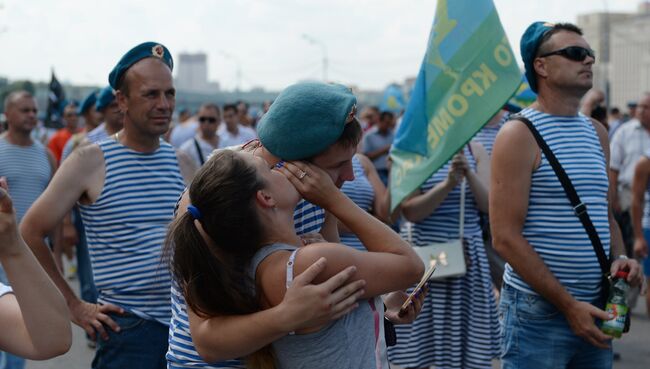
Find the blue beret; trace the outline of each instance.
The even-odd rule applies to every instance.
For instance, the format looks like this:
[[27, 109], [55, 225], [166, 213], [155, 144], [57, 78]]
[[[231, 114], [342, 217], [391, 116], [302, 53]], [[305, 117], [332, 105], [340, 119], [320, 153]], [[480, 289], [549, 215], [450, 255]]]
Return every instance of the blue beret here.
[[99, 111], [103, 110], [105, 108], [112, 103], [115, 98], [115, 93], [112, 87], [110, 86], [105, 86], [99, 93], [98, 98], [96, 104], [96, 110]]
[[356, 107], [356, 98], [352, 93], [350, 89], [342, 85], [317, 82], [302, 82], [290, 86], [283, 90], [273, 103], [268, 111], [262, 118], [257, 128], [259, 139], [266, 149], [274, 155], [285, 160], [296, 160], [309, 158], [322, 152], [338, 140], [346, 124], [353, 120]]
[[82, 115], [96, 103], [98, 90], [94, 90], [88, 95], [86, 97], [82, 102], [78, 109], [78, 110], [77, 114]]
[[522, 37], [520, 43], [521, 56], [524, 63], [526, 76], [531, 90], [537, 93], [537, 84], [535, 72], [533, 64], [543, 36], [548, 31], [555, 25], [547, 22], [534, 22], [527, 28]]
[[110, 85], [113, 89], [117, 89], [118, 82], [123, 74], [135, 63], [145, 58], [152, 57], [158, 58], [162, 61], [173, 71], [173, 61], [172, 56], [168, 49], [163, 45], [155, 42], [146, 42], [136, 46], [127, 52], [120, 60], [110, 73], [108, 79]]

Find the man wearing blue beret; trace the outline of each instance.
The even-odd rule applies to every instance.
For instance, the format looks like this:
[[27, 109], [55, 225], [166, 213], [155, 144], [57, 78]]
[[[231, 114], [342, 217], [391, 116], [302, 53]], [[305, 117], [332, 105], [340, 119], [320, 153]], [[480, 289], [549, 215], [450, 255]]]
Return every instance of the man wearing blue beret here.
[[[170, 277], [168, 268], [161, 261], [161, 251], [168, 223], [171, 219], [176, 201], [190, 177], [184, 174], [181, 155], [159, 137], [168, 130], [175, 105], [175, 91], [172, 78], [173, 61], [169, 50], [159, 43], [147, 42], [134, 47], [123, 56], [109, 75], [109, 83], [116, 92], [115, 97], [123, 118], [123, 129], [108, 139], [76, 149], [59, 169], [46, 190], [27, 214], [21, 228], [25, 240], [65, 297], [74, 323], [80, 326], [94, 339], [98, 333], [97, 350], [92, 365], [94, 369], [113, 368], [165, 368], [170, 311]], [[99, 293], [97, 305], [79, 299], [57, 269], [42, 238], [78, 203], [84, 223], [95, 283]], [[183, 155], [188, 163], [192, 160]]]
[[[602, 124], [579, 113], [581, 97], [592, 87], [592, 68], [596, 57], [579, 28], [571, 24], [555, 24], [536, 22], [529, 26], [521, 40], [521, 51], [531, 89], [538, 93], [537, 101], [505, 124], [497, 136], [493, 149], [490, 194], [490, 219], [494, 247], [507, 262], [504, 275], [500, 303], [503, 337], [502, 368], [612, 368], [611, 338], [603, 333], [596, 324], [597, 320], [607, 320], [613, 318], [604, 311], [603, 272], [629, 271], [627, 281], [634, 286], [642, 281], [637, 261], [627, 259], [620, 232], [610, 207], [607, 171], [609, 159], [608, 132]], [[538, 142], [545, 142], [567, 175], [578, 196], [581, 204], [573, 205], [549, 160], [550, 154], [543, 153]], [[613, 263], [607, 258], [611, 254], [614, 258]]]
[[[305, 289], [302, 303], [285, 299], [282, 304], [270, 309], [243, 317], [206, 317], [192, 311], [184, 301], [182, 293], [174, 283], [172, 295], [173, 310], [168, 357], [170, 368], [177, 368], [197, 366], [208, 368], [244, 368], [243, 363], [236, 361], [216, 362], [244, 356], [301, 327], [307, 326], [316, 321], [322, 322], [340, 317], [350, 310], [358, 285], [352, 284], [339, 288], [349, 276], [346, 271], [321, 285], [315, 286], [308, 294]], [[341, 85], [316, 82], [305, 82], [292, 85], [282, 91], [258, 125], [259, 141], [251, 142], [240, 148], [263, 158], [270, 166], [283, 165], [284, 160], [306, 160], [326, 171], [338, 187], [354, 179], [352, 160], [361, 137], [362, 131], [356, 116], [356, 98], [348, 88]], [[294, 213], [295, 229], [305, 242], [316, 237], [332, 242], [339, 242], [336, 219], [317, 206], [303, 200], [298, 205]], [[401, 295], [395, 294], [385, 317], [396, 323], [406, 323], [414, 320], [420, 308], [412, 307], [406, 316], [400, 318], [397, 312], [404, 301]], [[178, 215], [182, 215], [189, 204], [187, 192], [180, 201]], [[322, 298], [308, 306], [309, 297], [317, 288], [321, 290]], [[310, 283], [312, 277], [303, 276], [301, 283]], [[312, 265], [312, 271], [302, 273], [308, 275], [322, 266]], [[288, 316], [282, 311], [286, 309], [297, 312]], [[298, 178], [305, 178], [310, 173], [302, 172]], [[304, 287], [300, 285], [289, 287], [288, 293], [294, 288]], [[316, 311], [323, 316], [315, 316]]]
[[97, 111], [101, 113], [104, 118], [103, 122], [94, 130], [88, 133], [87, 140], [90, 143], [95, 143], [106, 139], [120, 131], [123, 127], [124, 114], [120, 109], [119, 105], [115, 97], [115, 92], [111, 86], [109, 85], [100, 90], [96, 104]]
[[86, 97], [79, 106], [78, 113], [84, 120], [84, 124], [85, 132], [89, 132], [96, 128], [99, 124], [102, 119], [101, 114], [96, 109], [96, 103], [98, 96], [99, 91], [95, 90], [86, 96]]

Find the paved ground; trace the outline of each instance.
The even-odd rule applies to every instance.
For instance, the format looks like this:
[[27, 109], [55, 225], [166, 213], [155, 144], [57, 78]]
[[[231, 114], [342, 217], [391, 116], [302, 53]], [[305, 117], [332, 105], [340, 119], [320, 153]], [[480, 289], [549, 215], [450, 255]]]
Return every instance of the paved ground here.
[[[650, 320], [645, 313], [645, 305], [643, 300], [639, 298], [639, 302], [633, 312], [633, 324], [630, 333], [624, 336], [621, 340], [617, 340], [614, 345], [614, 350], [622, 354], [622, 359], [614, 363], [614, 369], [641, 369], [650, 368]], [[71, 349], [67, 354], [57, 358], [41, 362], [30, 361], [26, 369], [89, 369], [94, 353], [93, 349], [88, 348], [83, 331], [73, 324], [73, 344]], [[494, 368], [499, 368], [499, 363], [495, 361]]]

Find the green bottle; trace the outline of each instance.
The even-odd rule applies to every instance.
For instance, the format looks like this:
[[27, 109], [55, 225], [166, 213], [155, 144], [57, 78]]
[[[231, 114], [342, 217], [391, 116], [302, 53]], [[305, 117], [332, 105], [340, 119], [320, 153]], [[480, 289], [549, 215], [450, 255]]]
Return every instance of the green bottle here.
[[610, 289], [609, 297], [606, 306], [607, 313], [613, 315], [613, 319], [605, 321], [602, 324], [601, 329], [604, 333], [613, 337], [620, 338], [624, 329], [626, 317], [629, 311], [627, 304], [627, 295], [630, 287], [626, 280], [628, 276], [628, 272], [622, 271], [618, 271], [616, 274]]

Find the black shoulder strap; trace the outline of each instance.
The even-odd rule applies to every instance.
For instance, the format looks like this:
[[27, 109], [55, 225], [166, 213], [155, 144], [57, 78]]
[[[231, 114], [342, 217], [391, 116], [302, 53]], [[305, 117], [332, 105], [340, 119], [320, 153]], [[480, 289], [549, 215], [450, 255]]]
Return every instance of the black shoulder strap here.
[[603, 274], [608, 274], [610, 263], [597, 232], [589, 216], [586, 206], [581, 200], [570, 179], [546, 142], [531, 121], [522, 115], [517, 114], [510, 117], [511, 120], [518, 120], [524, 123], [534, 136], [540, 148], [549, 162], [561, 183], [574, 211], [575, 215], [579, 218], [589, 237], [596, 254], [602, 270]]
[[195, 138], [193, 138], [196, 149], [199, 157], [201, 167], [203, 164], [204, 166], [205, 159], [197, 139]]

